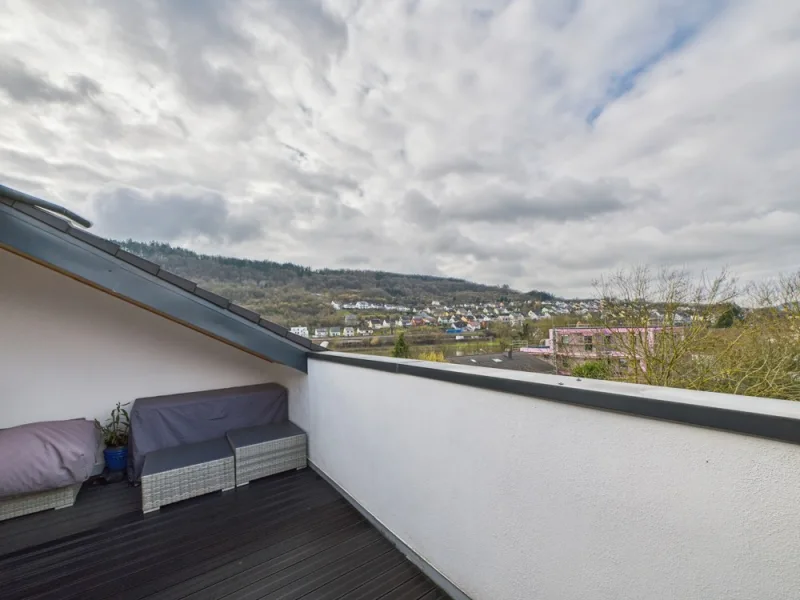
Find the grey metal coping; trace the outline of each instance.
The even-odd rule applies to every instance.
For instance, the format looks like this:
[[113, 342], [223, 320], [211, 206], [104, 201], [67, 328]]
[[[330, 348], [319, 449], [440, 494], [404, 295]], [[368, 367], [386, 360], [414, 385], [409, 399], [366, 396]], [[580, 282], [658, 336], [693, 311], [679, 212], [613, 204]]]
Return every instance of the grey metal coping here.
[[[471, 366], [445, 365], [417, 360], [380, 358], [332, 352], [308, 355], [310, 359], [411, 376], [584, 407], [614, 411], [621, 413], [732, 432], [792, 443], [800, 444], [800, 404], [792, 401], [728, 395], [658, 387], [577, 379], [566, 376], [520, 373]], [[685, 397], [692, 393], [702, 394], [702, 401], [693, 401]], [[628, 393], [616, 391], [619, 387], [625, 387]]]
[[[162, 268], [158, 265], [121, 249], [115, 242], [97, 236], [83, 229], [74, 227], [68, 221], [35, 207], [0, 195], [0, 244], [18, 250], [24, 254], [120, 295], [195, 327], [232, 342], [267, 358], [306, 371], [305, 355], [309, 352], [318, 352], [327, 350], [305, 338], [294, 335], [286, 328], [259, 317], [259, 315]], [[245, 331], [239, 324], [244, 322], [253, 324], [256, 330]], [[215, 309], [215, 313], [197, 310], [197, 305]], [[276, 352], [278, 346], [266, 339], [283, 343], [284, 349]], [[264, 340], [257, 340], [252, 334], [263, 333]], [[164, 289], [170, 289], [177, 294], [164, 294]], [[193, 299], [195, 306], [185, 303], [186, 299]], [[229, 317], [228, 324], [223, 323], [221, 316]], [[265, 351], [268, 345], [273, 351]]]
[[289, 421], [285, 421], [264, 425], [237, 429], [229, 431], [226, 435], [230, 444], [234, 449], [301, 435], [305, 435], [305, 431], [295, 424]]
[[233, 450], [224, 436], [207, 441], [166, 448], [151, 452], [146, 455], [142, 473], [142, 477], [210, 462], [226, 458], [234, 458]]

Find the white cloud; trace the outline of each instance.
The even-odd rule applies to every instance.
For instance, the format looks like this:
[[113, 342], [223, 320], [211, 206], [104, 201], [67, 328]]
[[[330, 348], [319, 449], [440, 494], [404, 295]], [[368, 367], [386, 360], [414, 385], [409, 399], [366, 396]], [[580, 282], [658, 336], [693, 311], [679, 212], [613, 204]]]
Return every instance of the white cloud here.
[[712, 269], [727, 265], [747, 279], [797, 267], [800, 256], [800, 112], [800, 5], [793, 0], [774, 0], [767, 8], [756, 0], [663, 0], [648, 2], [599, 0], [321, 1], [226, 2], [203, 1], [119, 2], [5, 0], [0, 9], [0, 172], [5, 183], [65, 204], [96, 219], [98, 232], [133, 238], [162, 237], [200, 250], [326, 266], [355, 266], [449, 275], [571, 294], [585, 293], [599, 273], [639, 261]]

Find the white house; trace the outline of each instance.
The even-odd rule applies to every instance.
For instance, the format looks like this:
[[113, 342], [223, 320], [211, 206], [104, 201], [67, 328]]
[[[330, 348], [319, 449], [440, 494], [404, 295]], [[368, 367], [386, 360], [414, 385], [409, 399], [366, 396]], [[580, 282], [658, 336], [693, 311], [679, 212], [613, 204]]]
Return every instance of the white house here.
[[319, 328], [315, 328], [314, 335], [314, 337], [320, 338], [321, 337], [326, 337], [328, 334], [328, 329], [326, 328], [321, 328], [317, 327]]
[[355, 334], [355, 329], [352, 327], [344, 327], [343, 331], [343, 335], [346, 337], [353, 337]]
[[291, 333], [302, 337], [309, 338], [309, 331], [307, 327], [303, 326], [295, 326], [290, 328]]
[[339, 327], [331, 327], [328, 332], [330, 337], [336, 337], [341, 336], [341, 328]]

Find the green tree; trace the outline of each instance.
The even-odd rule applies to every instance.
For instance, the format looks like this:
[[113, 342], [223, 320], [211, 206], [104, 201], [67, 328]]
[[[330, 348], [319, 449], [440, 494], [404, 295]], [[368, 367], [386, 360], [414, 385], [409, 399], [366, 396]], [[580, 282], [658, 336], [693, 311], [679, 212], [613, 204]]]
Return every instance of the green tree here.
[[396, 339], [394, 347], [392, 351], [392, 356], [396, 358], [410, 358], [411, 352], [409, 344], [406, 342], [404, 333], [400, 333]]
[[733, 326], [735, 321], [742, 319], [742, 310], [736, 305], [731, 303], [719, 317], [716, 323], [716, 328], [729, 328]]
[[578, 365], [572, 369], [571, 374], [576, 377], [605, 380], [610, 378], [611, 372], [608, 363], [601, 361], [588, 361]]
[[431, 350], [421, 352], [417, 355], [417, 359], [422, 360], [434, 362], [446, 362], [444, 354], [442, 351]]
[[490, 333], [498, 344], [501, 352], [503, 352], [511, 346], [512, 337], [513, 333], [511, 328], [508, 324], [500, 322], [493, 322], [490, 327], [489, 331]]

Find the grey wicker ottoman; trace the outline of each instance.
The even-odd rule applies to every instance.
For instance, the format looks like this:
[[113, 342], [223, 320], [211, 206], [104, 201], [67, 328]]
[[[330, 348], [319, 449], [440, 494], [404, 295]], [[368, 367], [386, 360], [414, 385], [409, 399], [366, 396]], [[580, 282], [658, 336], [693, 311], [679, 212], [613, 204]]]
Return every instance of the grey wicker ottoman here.
[[226, 439], [223, 437], [204, 442], [183, 445], [151, 452], [146, 455], [141, 477], [142, 511], [146, 513], [158, 510], [161, 506], [209, 493], [233, 489], [235, 485], [234, 455]]
[[236, 486], [242, 486], [256, 479], [286, 471], [305, 468], [307, 464], [307, 434], [292, 422], [283, 422], [234, 430], [227, 433], [228, 440], [236, 458]]
[[81, 488], [81, 483], [60, 488], [38, 492], [7, 497], [0, 499], [0, 521], [50, 509], [60, 509], [74, 505], [76, 497]]

